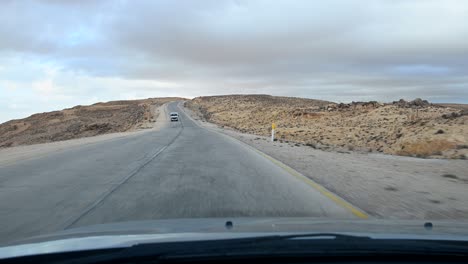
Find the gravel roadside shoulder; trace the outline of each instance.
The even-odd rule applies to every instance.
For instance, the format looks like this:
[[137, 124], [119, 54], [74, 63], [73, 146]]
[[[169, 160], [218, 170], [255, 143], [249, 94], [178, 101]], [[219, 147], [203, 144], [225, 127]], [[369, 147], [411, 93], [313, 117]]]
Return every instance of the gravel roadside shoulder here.
[[468, 219], [468, 160], [460, 160], [426, 159], [388, 155], [376, 153], [362, 153], [350, 151], [329, 151], [319, 150], [312, 147], [292, 142], [271, 142], [269, 138], [250, 134], [241, 133], [232, 129], [220, 127], [202, 120], [194, 113], [190, 109], [184, 108], [200, 125], [216, 130], [239, 140], [273, 157], [322, 185], [375, 218], [396, 219], [430, 219], [434, 220], [451, 219]]

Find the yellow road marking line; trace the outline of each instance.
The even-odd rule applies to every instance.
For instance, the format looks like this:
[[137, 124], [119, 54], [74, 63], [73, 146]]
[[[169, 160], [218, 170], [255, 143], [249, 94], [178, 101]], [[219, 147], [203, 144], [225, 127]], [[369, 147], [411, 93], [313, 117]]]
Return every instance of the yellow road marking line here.
[[[210, 128], [205, 127], [203, 128], [224, 136], [228, 138], [241, 143], [250, 148], [265, 158], [269, 160], [275, 164], [280, 167], [293, 176], [302, 181], [316, 190], [334, 202], [338, 205], [346, 209], [359, 218], [364, 219], [368, 219], [369, 217], [366, 213], [334, 194], [319, 184], [315, 182], [311, 179], [301, 174], [295, 170], [283, 163], [270, 156], [250, 145], [240, 140], [223, 133], [221, 133]], [[179, 107], [196, 125], [202, 128], [198, 123], [181, 108]]]

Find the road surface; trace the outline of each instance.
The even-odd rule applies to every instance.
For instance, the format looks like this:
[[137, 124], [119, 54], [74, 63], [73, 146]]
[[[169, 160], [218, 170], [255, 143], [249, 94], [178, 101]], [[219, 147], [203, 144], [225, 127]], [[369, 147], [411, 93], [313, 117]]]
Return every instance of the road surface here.
[[155, 219], [218, 217], [294, 217], [299, 216], [345, 218], [355, 218], [352, 212], [279, 166], [274, 162], [236, 140], [199, 126], [183, 112], [178, 101], [168, 104], [167, 113], [174, 111], [180, 112], [180, 122], [169, 122], [160, 129], [81, 146], [75, 146], [32, 159], [18, 161], [0, 167], [0, 244], [6, 242], [75, 227], [112, 222]]

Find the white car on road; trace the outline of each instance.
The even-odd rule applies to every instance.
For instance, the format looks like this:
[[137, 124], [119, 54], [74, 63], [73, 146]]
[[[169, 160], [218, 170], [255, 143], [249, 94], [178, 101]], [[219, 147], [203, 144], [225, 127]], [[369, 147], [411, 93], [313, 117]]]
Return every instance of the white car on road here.
[[178, 112], [171, 112], [170, 114], [170, 118], [171, 122], [173, 121], [177, 121], [179, 120], [179, 116]]

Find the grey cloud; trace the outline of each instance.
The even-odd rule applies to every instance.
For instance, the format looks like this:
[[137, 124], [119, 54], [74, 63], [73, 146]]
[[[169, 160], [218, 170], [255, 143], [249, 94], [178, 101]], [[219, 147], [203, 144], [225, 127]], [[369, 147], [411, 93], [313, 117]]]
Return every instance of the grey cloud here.
[[[182, 5], [158, 5], [142, 9], [149, 11], [127, 10], [130, 14], [138, 12], [138, 16], [116, 21], [114, 28], [118, 29], [116, 40], [129, 48], [162, 57], [171, 57], [200, 64], [229, 65], [256, 63], [268, 63], [289, 60], [309, 60], [343, 62], [379, 62], [383, 61], [408, 63], [414, 60], [431, 62], [429, 57], [440, 56], [455, 59], [468, 51], [468, 32], [464, 27], [456, 32], [445, 32], [441, 29], [433, 33], [431, 27], [434, 21], [426, 21], [425, 27], [416, 26], [411, 23], [399, 23], [400, 17], [393, 18], [393, 21], [381, 21], [375, 17], [388, 12], [402, 12], [402, 17], [410, 15], [398, 8], [388, 9], [387, 3], [366, 12], [358, 9], [349, 10], [333, 13], [327, 10], [336, 8], [341, 11], [340, 6], [347, 2], [328, 2], [331, 7], [309, 2], [301, 2], [301, 9], [297, 8], [282, 10], [283, 4], [273, 5], [269, 2], [259, 1], [260, 5], [247, 5], [240, 8], [225, 1], [226, 5], [204, 10], [203, 6], [185, 10]], [[322, 17], [321, 13], [327, 11], [329, 16]], [[288, 10], [298, 12], [289, 14]], [[352, 8], [348, 5], [342, 8]], [[404, 30], [403, 26], [410, 27]]]
[[[191, 96], [243, 92], [255, 92], [312, 97], [333, 100], [350, 100], [362, 98], [377, 100], [392, 100], [401, 97], [424, 97], [436, 100], [468, 100], [465, 90], [468, 73], [468, 27], [464, 26], [468, 11], [468, 4], [458, 1], [265, 1], [68, 1], [44, 0], [29, 5], [18, 1], [4, 2], [0, 12], [0, 54], [27, 53], [55, 63], [64, 71], [100, 77], [116, 77], [131, 80], [153, 80], [177, 83], [181, 93]], [[427, 69], [447, 69], [436, 73]]]
[[[74, 45], [73, 39], [81, 36], [75, 35], [80, 33], [97, 34], [100, 24], [109, 16], [100, 12], [100, 10], [107, 8], [112, 11], [113, 7], [106, 2], [90, 1], [44, 1], [5, 1], [1, 3], [0, 14], [0, 52], [12, 51], [43, 55], [48, 55], [57, 53]], [[99, 45], [104, 43], [94, 43]]]

